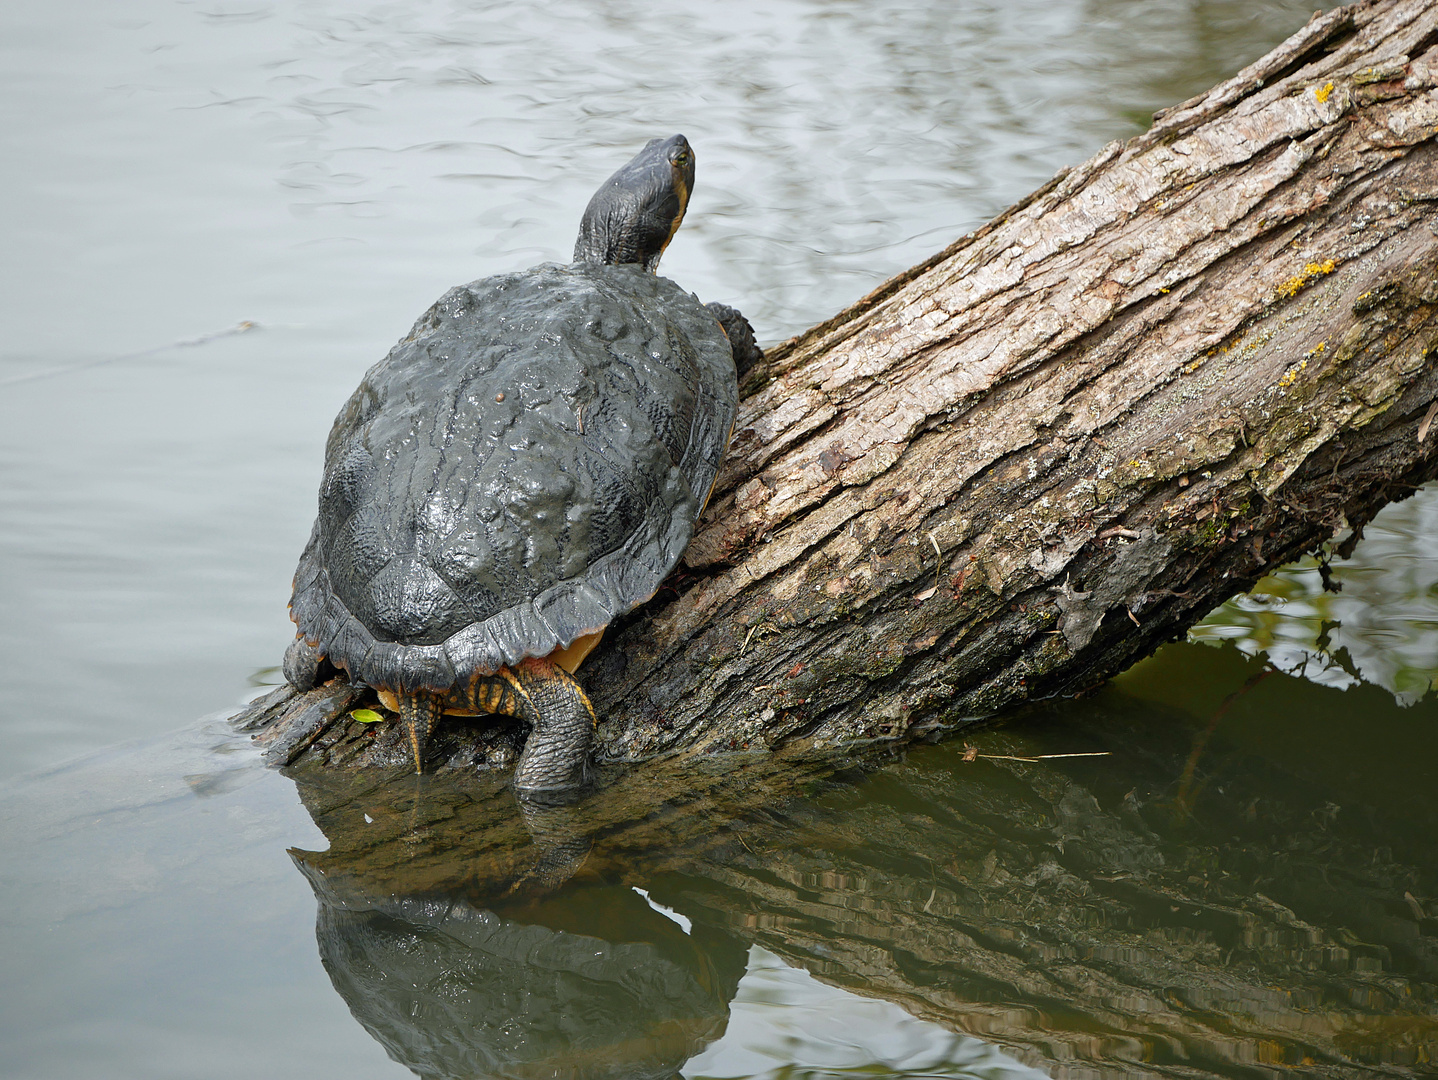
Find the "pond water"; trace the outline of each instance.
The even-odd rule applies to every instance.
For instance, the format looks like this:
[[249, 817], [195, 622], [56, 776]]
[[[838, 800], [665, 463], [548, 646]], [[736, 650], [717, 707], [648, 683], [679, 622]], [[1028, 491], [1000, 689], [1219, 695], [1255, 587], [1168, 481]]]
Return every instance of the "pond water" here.
[[[372, 776], [351, 786], [270, 771], [220, 718], [277, 676], [290, 576], [310, 523], [327, 425], [362, 373], [450, 284], [567, 256], [588, 194], [649, 137], [683, 130], [698, 152], [696, 196], [662, 270], [704, 298], [739, 304], [768, 342], [822, 319], [1174, 102], [1209, 87], [1301, 26], [1316, 5], [1296, 2], [747, 2], [663, 9], [632, 3], [338, 2], [11, 0], [0, 13], [0, 207], [8, 251], [0, 297], [0, 645], [9, 689], [0, 723], [0, 1075], [11, 1077], [650, 1077], [1422, 1075], [1438, 1056], [1438, 803], [1429, 774], [1438, 753], [1438, 491], [1388, 509], [1324, 593], [1313, 565], [1282, 571], [1092, 699], [1039, 706], [964, 743], [616, 772], [580, 807], [548, 817], [522, 814], [503, 787]], [[1068, 751], [1107, 757], [1012, 760]]]

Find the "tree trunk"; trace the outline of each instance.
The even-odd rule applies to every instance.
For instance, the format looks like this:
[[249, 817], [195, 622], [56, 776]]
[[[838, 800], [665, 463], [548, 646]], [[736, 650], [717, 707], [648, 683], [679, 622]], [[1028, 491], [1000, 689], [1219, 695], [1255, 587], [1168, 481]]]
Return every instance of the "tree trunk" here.
[[[1430, 0], [1379, 0], [1321, 14], [1277, 49], [1208, 93], [1159, 113], [1146, 134], [1108, 146], [1002, 215], [803, 335], [780, 345], [745, 380], [732, 446], [684, 566], [650, 603], [614, 626], [580, 675], [599, 713], [601, 758], [905, 736], [987, 715], [1027, 698], [1082, 690], [1130, 665], [1271, 570], [1353, 526], [1438, 473], [1438, 373], [1438, 5]], [[334, 759], [369, 760], [353, 724], [314, 743], [318, 749], [354, 746]]]

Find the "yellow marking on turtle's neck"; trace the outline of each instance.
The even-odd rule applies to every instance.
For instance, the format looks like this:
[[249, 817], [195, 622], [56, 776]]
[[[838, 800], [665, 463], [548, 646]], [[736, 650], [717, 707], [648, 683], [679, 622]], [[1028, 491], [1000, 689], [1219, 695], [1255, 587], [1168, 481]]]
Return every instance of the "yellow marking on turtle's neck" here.
[[655, 260], [656, 266], [659, 259], [667, 248], [678, 230], [686, 213], [690, 193], [677, 169], [675, 170], [674, 185], [680, 199], [680, 208], [673, 220], [668, 234], [660, 248]]

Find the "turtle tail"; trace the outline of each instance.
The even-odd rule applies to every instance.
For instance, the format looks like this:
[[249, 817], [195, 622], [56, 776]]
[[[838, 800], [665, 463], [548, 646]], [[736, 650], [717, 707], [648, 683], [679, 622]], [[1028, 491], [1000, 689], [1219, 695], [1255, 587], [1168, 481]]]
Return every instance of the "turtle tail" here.
[[420, 691], [408, 694], [398, 694], [399, 716], [407, 731], [414, 757], [417, 773], [423, 773], [423, 759], [428, 740], [443, 713], [444, 699], [442, 695]]

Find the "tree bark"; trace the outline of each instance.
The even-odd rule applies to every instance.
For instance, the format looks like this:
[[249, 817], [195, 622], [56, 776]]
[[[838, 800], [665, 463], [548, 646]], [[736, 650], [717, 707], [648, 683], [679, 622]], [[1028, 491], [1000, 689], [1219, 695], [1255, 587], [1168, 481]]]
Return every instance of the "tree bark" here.
[[[1158, 113], [1147, 133], [1105, 148], [974, 233], [770, 354], [745, 380], [731, 449], [683, 567], [651, 602], [614, 626], [580, 674], [599, 714], [598, 755], [616, 761], [684, 749], [699, 751], [899, 737], [967, 722], [1032, 697], [1078, 692], [1125, 668], [1273, 569], [1322, 543], [1437, 474], [1438, 211], [1438, 5], [1430, 0], [1378, 0], [1320, 14], [1280, 47], [1204, 95]], [[314, 743], [358, 747], [358, 725]]]

